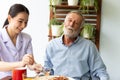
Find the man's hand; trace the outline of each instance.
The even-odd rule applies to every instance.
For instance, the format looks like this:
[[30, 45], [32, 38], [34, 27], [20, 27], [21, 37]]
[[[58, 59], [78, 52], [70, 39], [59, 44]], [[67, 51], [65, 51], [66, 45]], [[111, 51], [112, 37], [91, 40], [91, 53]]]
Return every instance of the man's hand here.
[[32, 65], [28, 65], [28, 66], [30, 70], [34, 70], [36, 73], [40, 73], [42, 70], [42, 65], [40, 64], [36, 64], [36, 63]]

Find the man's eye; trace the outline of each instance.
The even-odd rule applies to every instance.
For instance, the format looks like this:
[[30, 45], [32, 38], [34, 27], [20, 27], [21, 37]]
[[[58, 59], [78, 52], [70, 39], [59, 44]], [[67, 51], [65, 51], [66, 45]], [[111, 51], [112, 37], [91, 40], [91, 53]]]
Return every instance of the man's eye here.
[[69, 19], [68, 21], [70, 22], [73, 21]]
[[22, 21], [18, 21], [21, 23], [22, 23]]
[[74, 24], [78, 25], [80, 24], [76, 23]]

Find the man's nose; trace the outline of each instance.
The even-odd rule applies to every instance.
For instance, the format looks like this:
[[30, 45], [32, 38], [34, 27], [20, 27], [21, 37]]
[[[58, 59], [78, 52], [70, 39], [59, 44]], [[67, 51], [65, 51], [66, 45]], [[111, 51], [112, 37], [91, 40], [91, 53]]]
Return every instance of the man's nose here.
[[73, 21], [71, 21], [70, 24], [71, 27], [74, 26], [75, 22]]

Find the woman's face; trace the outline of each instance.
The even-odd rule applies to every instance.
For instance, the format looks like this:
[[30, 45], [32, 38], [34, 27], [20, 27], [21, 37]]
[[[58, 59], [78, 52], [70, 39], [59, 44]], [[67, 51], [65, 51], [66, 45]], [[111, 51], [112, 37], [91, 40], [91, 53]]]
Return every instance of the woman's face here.
[[14, 17], [12, 18], [9, 14], [8, 18], [9, 24], [8, 29], [12, 30], [11, 31], [16, 33], [17, 34], [21, 32], [27, 25], [29, 15], [25, 12], [21, 12], [19, 13]]

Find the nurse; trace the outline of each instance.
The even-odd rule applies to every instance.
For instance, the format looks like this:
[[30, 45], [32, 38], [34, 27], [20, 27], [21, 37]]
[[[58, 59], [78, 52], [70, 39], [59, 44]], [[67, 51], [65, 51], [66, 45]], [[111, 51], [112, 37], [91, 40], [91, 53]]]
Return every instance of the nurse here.
[[8, 13], [7, 19], [6, 20], [1, 31], [0, 32], [0, 80], [5, 77], [7, 76], [11, 76], [12, 74], [11, 75], [11, 70], [15, 68], [28, 66], [31, 70], [36, 70], [34, 71], [39, 72], [41, 67], [41, 65], [39, 64], [35, 64], [33, 55], [32, 52], [33, 54], [32, 46], [31, 42], [32, 40], [30, 36], [30, 35], [27, 34], [22, 32], [23, 29], [27, 27], [28, 20], [29, 16], [29, 11], [24, 5], [20, 4], [15, 4], [13, 5], [12, 5]]

